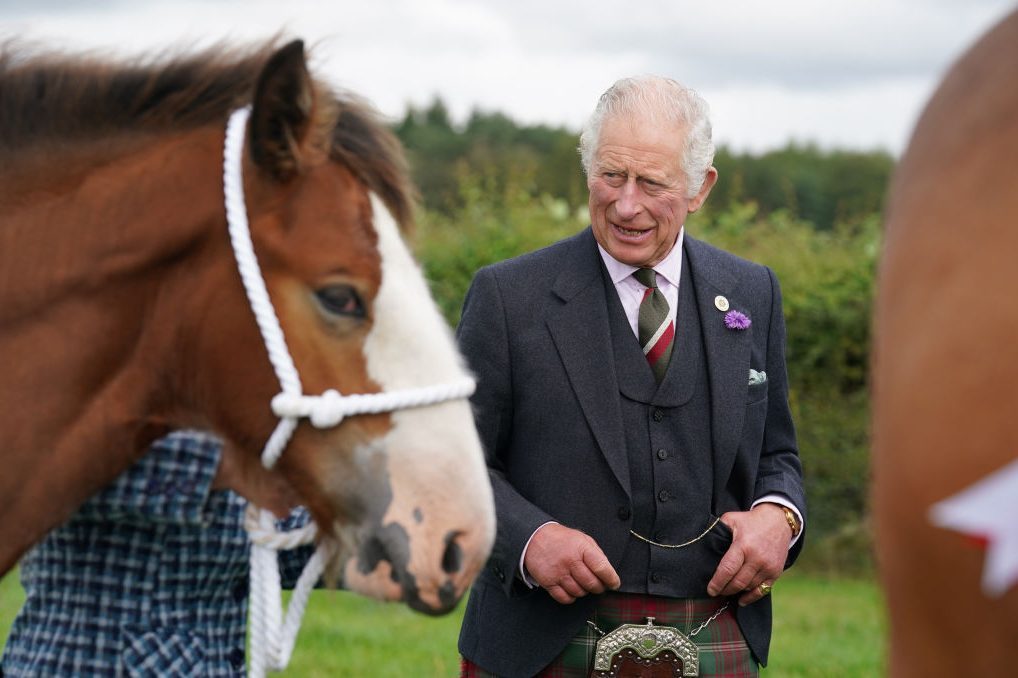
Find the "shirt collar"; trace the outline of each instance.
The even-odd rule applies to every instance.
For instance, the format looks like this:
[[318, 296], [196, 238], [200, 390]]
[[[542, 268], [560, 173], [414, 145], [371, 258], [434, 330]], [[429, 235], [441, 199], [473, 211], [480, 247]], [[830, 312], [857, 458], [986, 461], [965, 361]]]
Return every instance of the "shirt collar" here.
[[[675, 244], [663, 260], [653, 267], [655, 271], [673, 285], [677, 287], [679, 283], [682, 259], [681, 254], [684, 235], [684, 227], [681, 227]], [[612, 281], [616, 285], [633, 273], [638, 267], [623, 263], [613, 257], [598, 243], [598, 248]]]

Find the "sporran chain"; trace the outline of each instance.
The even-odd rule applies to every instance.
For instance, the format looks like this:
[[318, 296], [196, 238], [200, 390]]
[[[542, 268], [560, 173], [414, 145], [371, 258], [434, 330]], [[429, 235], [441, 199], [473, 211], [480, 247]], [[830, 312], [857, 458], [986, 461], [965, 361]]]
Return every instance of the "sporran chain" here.
[[[698, 626], [688, 634], [688, 638], [693, 638], [709, 625], [729, 607], [729, 603], [725, 603], [725, 604]], [[606, 635], [592, 620], [586, 620], [587, 625], [602, 637]], [[653, 620], [655, 618], [651, 617], [647, 619]]]
[[678, 544], [665, 544], [654, 541], [643, 536], [631, 529], [630, 534], [640, 540], [648, 544], [662, 548], [673, 549], [677, 549], [687, 547], [703, 539], [720, 521], [720, 517], [716, 517], [713, 521], [700, 535], [688, 541]]

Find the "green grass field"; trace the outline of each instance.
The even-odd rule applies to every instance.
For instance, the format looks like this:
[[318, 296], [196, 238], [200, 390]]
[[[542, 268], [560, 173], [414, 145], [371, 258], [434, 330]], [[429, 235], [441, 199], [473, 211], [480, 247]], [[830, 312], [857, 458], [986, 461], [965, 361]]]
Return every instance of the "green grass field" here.
[[[283, 675], [295, 677], [377, 676], [452, 677], [458, 673], [458, 656], [455, 649], [462, 608], [443, 618], [429, 618], [397, 605], [379, 603], [340, 592], [320, 591], [313, 593], [289, 668]], [[868, 581], [820, 578], [792, 571], [781, 580], [774, 593], [775, 626], [770, 665], [763, 673], [764, 678], [870, 678], [884, 675], [884, 615], [881, 596], [875, 584]], [[0, 638], [6, 639], [12, 620], [24, 597], [15, 573], [0, 581]]]

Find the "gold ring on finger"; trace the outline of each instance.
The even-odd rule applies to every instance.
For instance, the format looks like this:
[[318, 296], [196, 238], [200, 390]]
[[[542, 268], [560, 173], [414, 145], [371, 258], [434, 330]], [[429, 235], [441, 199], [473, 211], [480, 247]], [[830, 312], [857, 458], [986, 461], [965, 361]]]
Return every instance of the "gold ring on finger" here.
[[759, 592], [762, 596], [766, 596], [770, 594], [773, 588], [772, 584], [765, 583], [761, 583], [758, 587]]

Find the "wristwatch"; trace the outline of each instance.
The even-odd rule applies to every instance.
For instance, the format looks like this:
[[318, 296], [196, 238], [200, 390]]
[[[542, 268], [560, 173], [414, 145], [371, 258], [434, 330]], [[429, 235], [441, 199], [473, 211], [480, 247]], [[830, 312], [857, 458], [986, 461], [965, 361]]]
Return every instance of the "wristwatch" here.
[[781, 505], [781, 508], [784, 513], [786, 521], [791, 529], [793, 539], [798, 536], [801, 529], [801, 525], [794, 511], [785, 506]]

